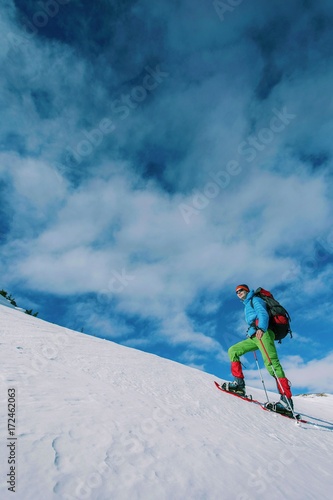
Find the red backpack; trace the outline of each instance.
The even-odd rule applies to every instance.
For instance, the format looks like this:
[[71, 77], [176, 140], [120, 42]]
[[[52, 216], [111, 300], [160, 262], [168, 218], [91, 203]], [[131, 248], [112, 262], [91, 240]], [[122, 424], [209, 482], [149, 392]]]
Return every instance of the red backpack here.
[[[260, 297], [265, 302], [268, 314], [269, 314], [269, 323], [268, 328], [274, 332], [275, 336], [275, 340], [279, 342], [286, 337], [289, 332], [291, 338], [292, 336], [292, 332], [290, 327], [290, 323], [291, 319], [289, 314], [285, 308], [276, 300], [270, 292], [260, 287], [255, 290], [255, 291], [253, 296], [251, 299], [251, 305], [253, 308], [253, 297]], [[258, 325], [258, 320], [255, 321], [257, 327], [257, 323]]]

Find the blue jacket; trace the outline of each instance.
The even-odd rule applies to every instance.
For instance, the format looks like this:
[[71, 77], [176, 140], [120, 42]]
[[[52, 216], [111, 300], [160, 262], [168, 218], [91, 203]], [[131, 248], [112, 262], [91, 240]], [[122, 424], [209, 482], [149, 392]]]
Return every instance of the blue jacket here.
[[[251, 290], [248, 294], [246, 298], [243, 302], [245, 307], [245, 317], [246, 321], [251, 328], [248, 331], [248, 335], [252, 336], [256, 331], [259, 328], [265, 332], [268, 328], [269, 319], [269, 315], [267, 311], [265, 302], [260, 297], [254, 296], [254, 290]], [[256, 328], [251, 324], [257, 319], [258, 320], [258, 324]], [[251, 304], [251, 300], [253, 297], [253, 308]]]

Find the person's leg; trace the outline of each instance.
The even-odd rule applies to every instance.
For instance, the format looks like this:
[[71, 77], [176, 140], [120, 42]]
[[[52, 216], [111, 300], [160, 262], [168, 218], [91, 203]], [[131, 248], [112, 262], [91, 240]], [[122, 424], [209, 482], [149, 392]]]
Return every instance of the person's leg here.
[[262, 354], [264, 361], [266, 367], [268, 371], [276, 380], [277, 387], [278, 391], [281, 396], [281, 400], [288, 405], [293, 409], [292, 395], [289, 382], [285, 375], [285, 373], [279, 360], [276, 348], [274, 341], [274, 334], [271, 330], [267, 330], [261, 339], [263, 344], [261, 344], [260, 340], [258, 346]]
[[271, 376], [279, 378], [285, 378], [285, 374], [279, 360], [276, 348], [274, 341], [274, 334], [271, 330], [267, 330], [261, 339], [262, 340], [255, 338], [254, 341], [258, 347], [262, 355], [266, 369], [267, 369]]
[[240, 357], [244, 354], [251, 351], [257, 350], [258, 348], [251, 338], [242, 341], [234, 345], [229, 348], [228, 353], [231, 363], [231, 372], [234, 378], [233, 382], [222, 384], [226, 390], [230, 390], [232, 392], [236, 392], [240, 394], [245, 394], [245, 385], [244, 376], [240, 360]]

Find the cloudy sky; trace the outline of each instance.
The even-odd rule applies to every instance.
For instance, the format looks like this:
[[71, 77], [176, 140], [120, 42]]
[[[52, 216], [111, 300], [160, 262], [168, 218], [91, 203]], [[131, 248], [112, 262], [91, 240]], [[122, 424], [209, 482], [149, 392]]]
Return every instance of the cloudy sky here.
[[[242, 307], [235, 295], [235, 285], [242, 283], [271, 289], [291, 313], [294, 337], [278, 347], [289, 378], [298, 390], [329, 390], [327, 380], [332, 373], [333, 287], [332, 168], [333, 6], [329, 0], [296, 0], [289, 2], [258, 0], [158, 0], [97, 0], [4, 0], [1, 4], [1, 100], [0, 201], [1, 287], [10, 292], [21, 306], [37, 311], [43, 319], [167, 357], [225, 378], [229, 377], [228, 346], [244, 337], [246, 331]], [[248, 378], [257, 377], [253, 356], [244, 357]]]

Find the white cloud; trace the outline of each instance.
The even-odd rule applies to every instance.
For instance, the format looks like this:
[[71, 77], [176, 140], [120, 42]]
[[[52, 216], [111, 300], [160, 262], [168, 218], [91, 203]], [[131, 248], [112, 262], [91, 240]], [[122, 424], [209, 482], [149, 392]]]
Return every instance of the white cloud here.
[[[237, 194], [228, 192], [219, 199], [214, 200], [187, 225], [179, 212], [180, 197], [165, 194], [152, 183], [136, 188], [136, 177], [124, 179], [118, 176], [111, 176], [107, 179], [89, 180], [74, 192], [54, 174], [50, 167], [33, 162], [23, 162], [12, 173], [15, 200], [26, 200], [21, 213], [24, 218], [24, 206], [32, 205], [48, 213], [56, 207], [55, 213], [40, 227], [38, 236], [11, 242], [7, 254], [11, 251], [17, 256], [14, 262], [10, 262], [6, 273], [13, 280], [24, 280], [29, 287], [45, 292], [65, 295], [90, 293], [104, 294], [112, 300], [117, 313], [157, 319], [161, 322], [161, 330], [171, 343], [190, 341], [202, 348], [215, 348], [213, 340], [208, 336], [196, 331], [184, 312], [204, 290], [212, 294], [213, 309], [217, 307], [214, 293], [238, 281], [259, 282], [269, 286], [278, 283], [286, 269], [290, 269], [293, 261], [290, 257], [275, 256], [276, 249], [284, 246], [298, 251], [304, 240], [309, 241], [328, 224], [328, 206], [321, 179], [305, 179], [299, 184], [293, 176], [289, 178], [266, 172], [260, 175], [260, 183], [254, 176], [241, 186]], [[271, 186], [278, 185], [284, 196], [284, 204], [280, 206], [280, 196], [265, 196]], [[304, 206], [299, 202], [306, 197], [312, 201]], [[48, 180], [43, 184], [45, 171]]]
[[[288, 356], [281, 358], [281, 362], [287, 377], [292, 382], [292, 389], [302, 388], [306, 387], [309, 392], [326, 392], [331, 393], [333, 381], [333, 353], [331, 352], [322, 358], [306, 361], [299, 355]], [[246, 370], [245, 375], [248, 385], [253, 386], [262, 387], [257, 370]], [[270, 390], [276, 390], [276, 384], [273, 378], [268, 375], [266, 371], [262, 370], [266, 387]]]

